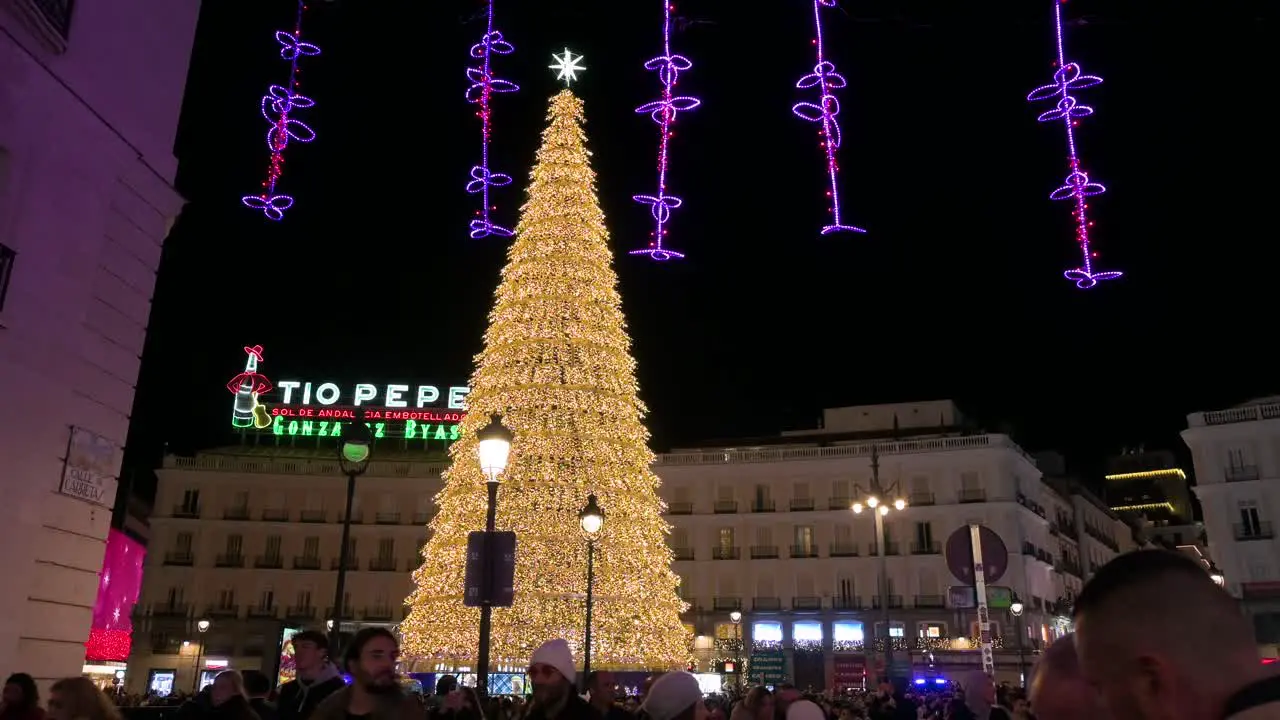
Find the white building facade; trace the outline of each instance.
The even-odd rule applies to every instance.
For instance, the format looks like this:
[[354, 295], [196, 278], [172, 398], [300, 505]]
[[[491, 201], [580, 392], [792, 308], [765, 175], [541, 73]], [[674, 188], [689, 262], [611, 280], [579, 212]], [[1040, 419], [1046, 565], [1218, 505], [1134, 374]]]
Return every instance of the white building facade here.
[[[978, 666], [976, 611], [953, 603], [943, 547], [951, 533], [976, 522], [999, 535], [1008, 555], [1006, 574], [991, 585], [1015, 591], [1027, 608], [1020, 619], [1001, 608], [992, 613], [1000, 677], [1017, 678], [1019, 637], [1026, 668], [1038, 648], [1064, 630], [1070, 602], [1091, 570], [1130, 545], [1130, 531], [1094, 497], [1055, 489], [1043, 480], [1033, 460], [1005, 435], [949, 433], [900, 421], [896, 440], [877, 419], [880, 436], [841, 441], [851, 417], [944, 417], [947, 427], [958, 423], [950, 402], [828, 410], [824, 431], [789, 435], [780, 444], [669, 453], [656, 457], [677, 571], [690, 608], [686, 621], [695, 634], [699, 671], [741, 673], [743, 661], [779, 663], [778, 672], [801, 686], [834, 687], [882, 670], [876, 637], [891, 634], [897, 672], [928, 680]], [[284, 628], [323, 629], [332, 612], [346, 482], [333, 455], [264, 448], [235, 448], [188, 458], [168, 457], [161, 471], [127, 682], [130, 691], [142, 691], [158, 676], [172, 676], [178, 689], [195, 687], [197, 676], [227, 666], [274, 671]], [[392, 459], [381, 455], [358, 481], [347, 589], [347, 630], [361, 623], [392, 624], [404, 617], [403, 599], [410, 593], [444, 463], [403, 452]], [[908, 506], [886, 517], [887, 599], [879, 591], [880, 568], [870, 514], [854, 515], [849, 506], [869, 485], [873, 446], [885, 490], [896, 484]], [[208, 632], [198, 633], [197, 620], [210, 620]], [[873, 436], [877, 431], [861, 425], [855, 432]]]
[[0, 459], [4, 467], [4, 503], [0, 505], [0, 571], [7, 580], [0, 589], [0, 674], [27, 671], [42, 683], [81, 672], [119, 471], [119, 450], [125, 439], [162, 242], [182, 203], [172, 184], [176, 168], [173, 148], [199, 6], [197, 0], [118, 0], [110, 3], [67, 0], [11, 0], [0, 4], [0, 400], [6, 410], [0, 422]]
[[1263, 398], [1229, 409], [1194, 413], [1188, 416], [1188, 427], [1181, 435], [1192, 452], [1196, 482], [1193, 489], [1200, 502], [1212, 557], [1225, 578], [1225, 587], [1242, 602], [1243, 609], [1252, 617], [1263, 656], [1276, 658], [1280, 635], [1280, 547], [1277, 543], [1274, 521], [1280, 511], [1280, 398]]
[[[956, 602], [951, 587], [965, 585], [949, 571], [944, 551], [949, 537], [975, 523], [995, 531], [1008, 555], [1007, 571], [991, 585], [1012, 590], [1026, 607], [1018, 619], [1006, 607], [992, 611], [998, 676], [1013, 681], [1032, 661], [1034, 652], [1065, 630], [1069, 605], [1092, 570], [1132, 544], [1131, 531], [1091, 495], [1058, 491], [1043, 481], [1034, 461], [1006, 435], [954, 433], [961, 420], [952, 403], [939, 401], [826, 410], [822, 430], [788, 434], [780, 444], [696, 450], [659, 456], [657, 469], [673, 526], [671, 542], [705, 664], [721, 666], [726, 655], [777, 666], [779, 653], [784, 675], [801, 687], [833, 687], [858, 684], [860, 672], [873, 680], [885, 667], [882, 650], [888, 634], [894, 646], [894, 673], [927, 683], [979, 665], [977, 612]], [[901, 496], [908, 506], [884, 516], [885, 543], [878, 549], [872, 512], [853, 513], [850, 506], [870, 489], [875, 454], [884, 501]]]

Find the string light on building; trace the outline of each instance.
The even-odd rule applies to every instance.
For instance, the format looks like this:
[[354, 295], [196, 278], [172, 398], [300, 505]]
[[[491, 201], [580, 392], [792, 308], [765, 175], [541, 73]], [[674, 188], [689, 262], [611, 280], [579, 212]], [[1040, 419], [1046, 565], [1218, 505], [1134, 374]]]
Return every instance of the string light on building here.
[[661, 99], [638, 106], [635, 112], [649, 115], [659, 127], [659, 142], [657, 162], [657, 191], [653, 194], [640, 194], [632, 196], [635, 201], [649, 206], [655, 225], [646, 248], [631, 251], [631, 255], [648, 255], [652, 260], [662, 261], [684, 258], [683, 254], [665, 247], [667, 225], [672, 211], [683, 204], [682, 198], [666, 193], [670, 144], [674, 134], [672, 128], [680, 112], [697, 108], [702, 102], [695, 97], [674, 95], [680, 72], [691, 69], [692, 63], [687, 57], [671, 53], [671, 28], [674, 5], [668, 0], [662, 0], [664, 17], [663, 24], [663, 54], [646, 61], [644, 68], [657, 73], [662, 86]]
[[266, 135], [266, 144], [271, 154], [266, 175], [259, 193], [242, 197], [242, 203], [249, 208], [262, 212], [266, 218], [275, 221], [282, 220], [285, 212], [294, 205], [294, 197], [277, 192], [277, 186], [284, 172], [285, 158], [284, 151], [291, 142], [309, 143], [315, 139], [316, 133], [310, 126], [293, 117], [293, 111], [314, 106], [314, 100], [300, 93], [301, 84], [299, 64], [300, 58], [320, 55], [320, 47], [302, 40], [302, 20], [307, 7], [303, 1], [298, 0], [294, 30], [276, 32], [275, 37], [280, 46], [280, 57], [290, 63], [289, 79], [285, 85], [271, 85], [261, 99], [260, 112], [270, 126]]
[[843, 223], [838, 180], [839, 171], [837, 155], [843, 137], [837, 118], [841, 107], [834, 94], [835, 90], [843, 88], [848, 84], [846, 78], [836, 71], [835, 65], [825, 58], [822, 9], [836, 7], [836, 0], [813, 0], [815, 36], [812, 41], [816, 54], [816, 62], [811, 72], [805, 75], [796, 83], [796, 87], [802, 89], [815, 88], [818, 92], [818, 102], [798, 102], [791, 109], [796, 116], [819, 125], [818, 136], [826, 164], [830, 220], [820, 231], [824, 235], [839, 232], [865, 232], [865, 230]]
[[467, 192], [480, 195], [482, 203], [470, 225], [470, 238], [477, 239], [494, 235], [508, 238], [513, 234], [511, 230], [492, 222], [491, 188], [509, 185], [513, 181], [509, 175], [490, 172], [490, 148], [493, 128], [491, 102], [493, 94], [519, 91], [519, 87], [514, 82], [494, 77], [492, 67], [493, 55], [510, 55], [515, 47], [504, 38], [502, 33], [494, 28], [494, 2], [489, 0], [486, 4], [486, 31], [481, 40], [470, 48], [470, 56], [480, 61], [479, 66], [467, 68], [466, 73], [469, 84], [465, 94], [466, 100], [477, 106], [476, 115], [481, 121], [482, 130], [481, 163], [472, 167], [466, 187]]
[[1061, 122], [1064, 126], [1068, 155], [1068, 173], [1062, 186], [1050, 193], [1050, 199], [1068, 201], [1072, 204], [1074, 234], [1082, 256], [1081, 266], [1064, 271], [1064, 276], [1082, 289], [1092, 288], [1102, 281], [1121, 277], [1122, 272], [1097, 270], [1094, 264], [1099, 254], [1094, 250], [1091, 235], [1093, 223], [1088, 216], [1088, 198], [1106, 191], [1105, 186], [1091, 179], [1084, 168], [1079, 156], [1075, 130], [1081, 118], [1090, 116], [1095, 112], [1092, 107], [1079, 103], [1073, 92], [1095, 86], [1103, 82], [1102, 77], [1083, 74], [1080, 65], [1066, 60], [1062, 12], [1067, 0], [1053, 0], [1057, 55], [1053, 82], [1035, 89], [1027, 97], [1027, 101], [1036, 102], [1057, 99], [1056, 105], [1038, 116], [1039, 122]]

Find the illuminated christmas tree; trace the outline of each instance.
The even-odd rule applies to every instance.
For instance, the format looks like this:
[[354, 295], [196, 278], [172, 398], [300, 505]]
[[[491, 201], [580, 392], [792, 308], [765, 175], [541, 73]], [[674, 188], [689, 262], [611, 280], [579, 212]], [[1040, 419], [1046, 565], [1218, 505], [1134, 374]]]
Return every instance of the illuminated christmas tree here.
[[411, 612], [402, 625], [406, 655], [469, 665], [477, 657], [479, 609], [463, 607], [466, 534], [485, 527], [486, 487], [477, 458], [476, 432], [497, 412], [515, 436], [498, 499], [496, 529], [514, 531], [518, 539], [514, 605], [493, 610], [491, 664], [524, 667], [533, 649], [550, 638], [566, 638], [582, 663], [588, 548], [577, 517], [589, 494], [595, 494], [607, 519], [596, 543], [591, 665], [597, 668], [674, 668], [689, 658], [689, 636], [678, 615], [687, 607], [679, 598], [661, 502], [639, 398], [603, 213], [599, 205], [583, 129], [583, 102], [567, 89], [553, 97], [535, 167], [472, 381], [461, 439], [454, 443], [430, 538], [422, 550], [424, 565], [413, 574], [417, 590], [406, 600]]

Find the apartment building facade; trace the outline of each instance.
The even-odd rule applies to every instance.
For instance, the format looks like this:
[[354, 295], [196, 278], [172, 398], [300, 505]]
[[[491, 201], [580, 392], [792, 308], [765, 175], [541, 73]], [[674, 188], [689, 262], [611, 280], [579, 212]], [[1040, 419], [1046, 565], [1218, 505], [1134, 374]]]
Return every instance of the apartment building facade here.
[[1280, 510], [1280, 396], [1257, 399], [1232, 408], [1190, 414], [1182, 437], [1192, 453], [1196, 485], [1193, 489], [1200, 503], [1212, 557], [1224, 578], [1226, 588], [1242, 602], [1242, 607], [1252, 618], [1263, 657], [1280, 657], [1280, 547], [1277, 543], [1275, 519]]
[[[783, 436], [776, 443], [659, 454], [655, 464], [672, 529], [669, 539], [690, 610], [685, 620], [697, 636], [695, 655], [701, 672], [741, 671], [743, 661], [776, 662], [782, 675], [799, 683], [829, 687], [884, 670], [877, 647], [894, 646], [896, 672], [944, 676], [978, 664], [976, 613], [947, 569], [944, 548], [950, 534], [975, 522], [995, 531], [1007, 551], [1007, 571], [991, 585], [1016, 593], [1027, 608], [1019, 619], [1008, 613], [1009, 595], [993, 615], [1001, 678], [1017, 678], [1019, 637], [1026, 668], [1039, 647], [1065, 629], [1067, 608], [1091, 570], [1128, 546], [1130, 531], [1095, 497], [1055, 489], [1043, 480], [1033, 460], [1008, 437], [911, 426], [910, 417], [947, 415], [947, 428], [959, 423], [950, 402], [828, 410], [824, 430]], [[236, 448], [190, 458], [168, 457], [161, 471], [127, 684], [142, 691], [156, 674], [174, 674], [176, 687], [192, 688], [201, 674], [225, 666], [273, 671], [284, 628], [323, 628], [331, 615], [346, 484], [335, 459], [288, 450]], [[345, 623], [393, 624], [404, 616], [403, 599], [409, 594], [444, 464], [412, 453], [377, 459], [357, 484]], [[851, 513], [850, 506], [869, 487], [873, 449], [886, 492], [900, 492], [907, 506], [886, 516], [884, 552], [888, 592], [879, 592], [881, 574], [871, 515]], [[866, 418], [850, 432], [849, 424], [865, 410], [878, 419], [899, 415], [898, 429]], [[207, 633], [196, 631], [199, 618], [211, 621]]]
[[118, 0], [111, 2], [12, 0], [0, 3], [0, 392], [6, 411], [0, 419], [0, 456], [5, 468], [0, 519], [0, 570], [7, 579], [0, 591], [0, 674], [27, 671], [42, 684], [81, 672], [110, 524], [121, 448], [125, 440], [161, 246], [183, 202], [172, 186], [177, 166], [173, 149], [199, 5], [196, 0]]

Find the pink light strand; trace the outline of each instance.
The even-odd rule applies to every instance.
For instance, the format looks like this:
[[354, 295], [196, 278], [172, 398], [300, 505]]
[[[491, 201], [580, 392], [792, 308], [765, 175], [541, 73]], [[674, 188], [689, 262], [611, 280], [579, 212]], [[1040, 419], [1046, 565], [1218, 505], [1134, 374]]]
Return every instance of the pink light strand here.
[[819, 103], [801, 102], [793, 105], [792, 110], [795, 115], [805, 120], [819, 124], [820, 146], [826, 159], [826, 172], [828, 184], [827, 196], [830, 200], [831, 222], [820, 230], [823, 235], [839, 232], [866, 232], [861, 228], [846, 224], [842, 221], [838, 176], [839, 171], [837, 155], [842, 139], [841, 131], [837, 118], [841, 108], [833, 91], [846, 87], [846, 78], [836, 71], [835, 65], [825, 58], [822, 16], [822, 8], [834, 8], [837, 0], [814, 0], [813, 5], [815, 37], [812, 42], [816, 52], [816, 62], [811, 72], [803, 76], [795, 85], [799, 89], [817, 88], [819, 92]]
[[1040, 114], [1037, 119], [1041, 122], [1061, 121], [1064, 127], [1067, 147], [1069, 172], [1062, 186], [1050, 193], [1050, 200], [1071, 200], [1075, 236], [1082, 255], [1081, 266], [1064, 271], [1064, 277], [1074, 282], [1079, 289], [1090, 289], [1102, 281], [1122, 277], [1121, 271], [1097, 271], [1093, 265], [1099, 254], [1094, 250], [1090, 230], [1093, 224], [1088, 217], [1088, 197], [1106, 192], [1106, 186], [1090, 179], [1079, 157], [1075, 131], [1080, 119], [1094, 114], [1093, 107], [1081, 104], [1071, 93], [1103, 83], [1102, 77], [1083, 74], [1079, 65], [1066, 59], [1062, 9], [1067, 0], [1053, 0], [1057, 57], [1053, 83], [1034, 89], [1027, 97], [1028, 101], [1035, 102], [1057, 98], [1055, 107]]
[[678, 96], [674, 94], [680, 72], [691, 69], [693, 63], [684, 56], [672, 54], [670, 41], [673, 6], [669, 0], [662, 0], [664, 17], [663, 28], [663, 54], [646, 61], [644, 68], [657, 72], [663, 87], [660, 99], [637, 107], [635, 112], [649, 115], [660, 128], [657, 167], [657, 190], [655, 194], [641, 194], [632, 196], [635, 201], [649, 206], [655, 226], [646, 248], [630, 251], [630, 255], [647, 255], [656, 262], [684, 258], [685, 254], [665, 247], [668, 224], [672, 210], [681, 207], [683, 200], [679, 197], [667, 194], [670, 141], [674, 134], [671, 129], [679, 113], [697, 108], [702, 103], [699, 99], [689, 96]]
[[492, 55], [508, 55], [514, 51], [514, 46], [503, 38], [502, 32], [494, 29], [494, 4], [492, 0], [486, 0], [486, 31], [481, 40], [470, 48], [470, 56], [481, 61], [479, 67], [471, 67], [466, 70], [469, 85], [465, 93], [466, 101], [477, 106], [476, 115], [481, 119], [482, 131], [481, 161], [471, 169], [466, 188], [467, 192], [480, 195], [482, 204], [469, 225], [469, 235], [473, 240], [490, 236], [511, 237], [513, 231], [491, 221], [491, 188], [509, 185], [513, 179], [507, 174], [490, 172], [490, 147], [492, 135], [491, 99], [493, 94], [518, 91], [519, 87], [514, 82], [494, 77], [492, 70]]

